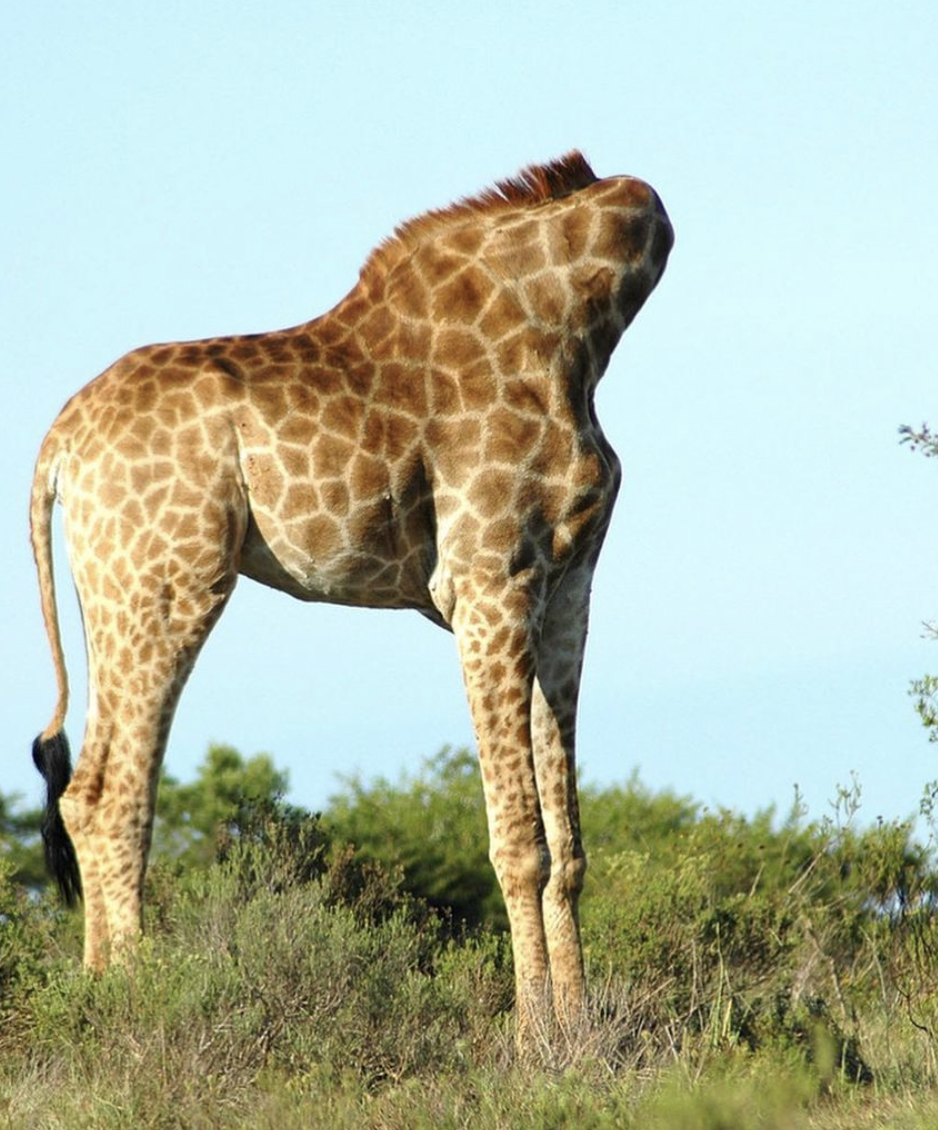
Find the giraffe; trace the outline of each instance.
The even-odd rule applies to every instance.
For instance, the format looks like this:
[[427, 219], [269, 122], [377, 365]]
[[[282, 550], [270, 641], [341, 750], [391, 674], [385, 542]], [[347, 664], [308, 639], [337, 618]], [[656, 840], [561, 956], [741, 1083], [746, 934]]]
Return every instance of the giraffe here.
[[[197, 655], [242, 575], [306, 601], [417, 610], [454, 634], [480, 757], [492, 862], [507, 906], [515, 967], [517, 1028], [523, 1034], [537, 1021], [569, 1026], [584, 1012], [585, 986], [577, 907], [587, 861], [581, 841], [575, 775], [575, 721], [592, 577], [620, 482], [620, 464], [597, 422], [593, 393], [619, 338], [659, 280], [673, 243], [672, 227], [654, 190], [632, 177], [599, 178], [575, 150], [441, 210], [407, 221], [369, 256], [351, 292], [325, 315], [285, 331], [143, 347], [121, 358], [68, 401], [40, 446], [31, 497], [30, 532], [59, 695], [51, 722], [34, 742], [33, 759], [47, 781], [46, 858], [67, 900], [81, 893], [85, 904], [84, 963], [95, 971], [129, 953], [142, 929], [142, 899], [158, 776], [175, 707]], [[69, 687], [58, 623], [51, 555], [51, 513], [56, 499], [62, 504], [69, 559], [84, 621], [89, 683], [85, 736], [73, 775], [64, 729]]]

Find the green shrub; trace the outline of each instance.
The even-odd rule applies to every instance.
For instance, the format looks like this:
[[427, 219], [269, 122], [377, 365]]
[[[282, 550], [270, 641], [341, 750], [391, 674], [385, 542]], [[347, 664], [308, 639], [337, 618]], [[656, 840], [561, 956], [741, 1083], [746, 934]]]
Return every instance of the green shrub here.
[[464, 923], [472, 927], [483, 924], [500, 929], [507, 929], [507, 919], [501, 895], [488, 856], [488, 833], [477, 759], [469, 750], [446, 750], [426, 761], [416, 776], [403, 775], [396, 785], [381, 777], [367, 785], [358, 777], [345, 778], [342, 791], [331, 799], [323, 821], [335, 837], [355, 845], [361, 858], [379, 863], [385, 870], [398, 871], [404, 887], [444, 914], [457, 930]]
[[[36, 985], [30, 1004], [30, 1051], [50, 1074], [82, 1077], [124, 1109], [133, 1091], [135, 1111], [145, 1102], [234, 1103], [268, 1072], [299, 1080], [329, 1072], [351, 1072], [372, 1085], [451, 1065], [480, 1046], [478, 1031], [492, 1022], [494, 1011], [510, 1006], [510, 972], [501, 940], [483, 936], [466, 949], [440, 942], [437, 922], [391, 884], [379, 901], [375, 868], [361, 882], [350, 880], [348, 860], [331, 856], [316, 822], [292, 812], [255, 814], [237, 826], [218, 865], [174, 879], [165, 872], [163, 930], [146, 938], [128, 964], [96, 977], [75, 971]], [[438, 962], [448, 975], [436, 975]]]
[[[420, 787], [384, 791], [406, 818], [408, 850], [417, 854], [420, 820], [454, 811], [464, 823], [452, 841], [429, 835], [426, 869], [409, 868], [388, 848], [384, 863], [343, 843], [329, 822], [265, 797], [235, 806], [225, 819], [212, 865], [165, 858], [150, 869], [147, 893], [148, 937], [128, 965], [94, 978], [77, 970], [79, 916], [63, 914], [42, 898], [27, 896], [0, 865], [0, 1120], [12, 1128], [239, 1127], [405, 1128], [492, 1127], [793, 1128], [930, 1127], [938, 1106], [938, 930], [934, 858], [900, 821], [857, 831], [849, 821], [808, 823], [797, 808], [779, 824], [770, 810], [749, 819], [728, 811], [709, 812], [673, 794], [651, 795], [635, 780], [622, 790], [584, 790], [584, 820], [591, 863], [582, 918], [593, 1004], [591, 1017], [562, 1044], [522, 1063], [514, 1061], [511, 1020], [513, 981], [509, 938], [496, 928], [451, 931], [419, 897], [429, 891], [451, 910], [473, 890], [451, 865], [473, 823], [474, 761], [439, 759]], [[353, 825], [381, 795], [363, 788], [363, 807], [348, 813]], [[485, 897], [471, 904], [474, 922], [486, 922]]]
[[30, 1037], [30, 999], [56, 970], [57, 958], [56, 932], [60, 927], [63, 916], [50, 897], [40, 897], [29, 894], [26, 887], [16, 880], [17, 868], [12, 860], [0, 859], [0, 1055], [11, 1052]]

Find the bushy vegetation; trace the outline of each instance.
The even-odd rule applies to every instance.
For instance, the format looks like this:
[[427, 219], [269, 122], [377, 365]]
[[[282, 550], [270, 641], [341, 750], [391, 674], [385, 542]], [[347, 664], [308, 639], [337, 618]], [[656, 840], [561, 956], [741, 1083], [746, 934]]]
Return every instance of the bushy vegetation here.
[[12, 852], [0, 867], [0, 1113], [10, 1127], [466, 1127], [831, 1128], [893, 1126], [921, 1130], [938, 1125], [938, 872], [933, 855], [903, 822], [856, 827], [857, 787], [841, 791], [835, 818], [812, 822], [797, 802], [786, 817], [705, 811], [689, 797], [650, 792], [634, 779], [618, 789], [585, 788], [582, 809], [591, 862], [582, 918], [593, 1002], [591, 1020], [561, 1048], [544, 1046], [535, 1062], [516, 1063], [511, 1039], [512, 962], [502, 912], [485, 854], [485, 822], [474, 758], [446, 751], [400, 782], [348, 780], [320, 818], [282, 803], [286, 780], [264, 756], [248, 759], [225, 747], [212, 750], [193, 785], [166, 781], [148, 893], [148, 937], [130, 966], [93, 979], [80, 971], [80, 919], [34, 888]]

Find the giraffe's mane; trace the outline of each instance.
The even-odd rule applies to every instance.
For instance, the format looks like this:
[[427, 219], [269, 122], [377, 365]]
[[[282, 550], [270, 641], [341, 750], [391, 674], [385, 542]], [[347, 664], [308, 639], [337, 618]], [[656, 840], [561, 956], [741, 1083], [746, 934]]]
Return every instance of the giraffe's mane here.
[[533, 164], [523, 169], [514, 177], [497, 182], [495, 186], [484, 190], [478, 195], [466, 198], [447, 209], [440, 210], [443, 216], [454, 211], [489, 211], [507, 206], [534, 205], [562, 197], [596, 182], [598, 178], [581, 152], [574, 150], [550, 162], [543, 164]]
[[528, 165], [514, 177], [499, 181], [479, 193], [462, 199], [447, 207], [432, 210], [400, 224], [392, 235], [373, 252], [362, 269], [361, 278], [365, 283], [376, 274], [385, 275], [392, 266], [406, 255], [421, 237], [446, 226], [454, 220], [466, 219], [472, 216], [536, 206], [563, 197], [595, 183], [598, 178], [581, 152], [575, 149], [549, 163]]

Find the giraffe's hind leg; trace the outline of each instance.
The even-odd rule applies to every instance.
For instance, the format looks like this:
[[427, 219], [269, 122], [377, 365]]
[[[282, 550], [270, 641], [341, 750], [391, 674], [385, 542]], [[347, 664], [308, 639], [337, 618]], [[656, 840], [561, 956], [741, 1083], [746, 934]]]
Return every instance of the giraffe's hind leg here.
[[[134, 702], [131, 707], [118, 689], [102, 691], [109, 701], [97, 719], [89, 724], [74, 778], [60, 802], [64, 818], [74, 843], [82, 876], [85, 901], [85, 965], [98, 970], [136, 938], [142, 926], [142, 893], [154, 811], [156, 779], [165, 744], [164, 712], [172, 713], [178, 696], [168, 676], [163, 687], [155, 686], [149, 703]], [[111, 703], [117, 708], [113, 713], [124, 715], [119, 725], [114, 725]]]
[[245, 522], [232, 509], [219, 505], [205, 525], [206, 536], [197, 553], [184, 555], [171, 539], [164, 541], [164, 552], [135, 563], [130, 553], [119, 554], [103, 564], [75, 570], [84, 623], [89, 661], [89, 703], [85, 737], [73, 777], [60, 802], [60, 809], [78, 858], [85, 901], [85, 965], [98, 970], [133, 944], [142, 927], [142, 893], [153, 823], [158, 774], [177, 701], [198, 653], [233, 590], [237, 574], [237, 554]]

